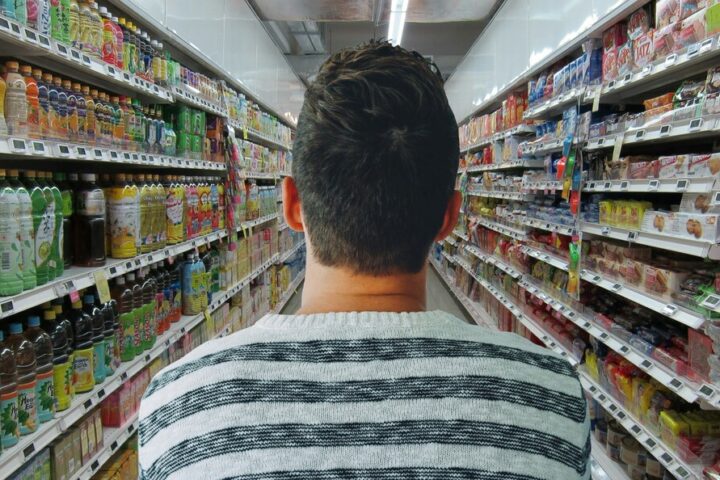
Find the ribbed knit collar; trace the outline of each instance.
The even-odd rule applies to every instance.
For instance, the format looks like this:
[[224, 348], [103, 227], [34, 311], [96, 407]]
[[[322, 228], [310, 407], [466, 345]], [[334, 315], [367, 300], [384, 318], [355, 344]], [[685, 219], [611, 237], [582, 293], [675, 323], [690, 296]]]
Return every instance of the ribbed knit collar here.
[[271, 329], [297, 329], [320, 328], [368, 328], [387, 327], [400, 328], [423, 327], [434, 325], [452, 323], [464, 323], [463, 321], [443, 311], [430, 311], [426, 312], [406, 312], [402, 313], [386, 312], [346, 312], [303, 315], [268, 315], [259, 320], [255, 325], [262, 328]]

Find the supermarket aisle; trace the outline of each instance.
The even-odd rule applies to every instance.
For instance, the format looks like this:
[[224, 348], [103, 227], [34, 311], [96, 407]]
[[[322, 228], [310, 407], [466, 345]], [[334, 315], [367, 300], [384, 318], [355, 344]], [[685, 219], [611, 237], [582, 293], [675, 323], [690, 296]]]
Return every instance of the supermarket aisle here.
[[[428, 310], [441, 310], [452, 314], [464, 320], [470, 324], [472, 321], [461, 307], [457, 303], [449, 291], [443, 284], [441, 279], [433, 269], [429, 267], [428, 271], [427, 290], [427, 306]], [[281, 314], [294, 314], [300, 307], [301, 302], [302, 286], [301, 286], [282, 311]]]

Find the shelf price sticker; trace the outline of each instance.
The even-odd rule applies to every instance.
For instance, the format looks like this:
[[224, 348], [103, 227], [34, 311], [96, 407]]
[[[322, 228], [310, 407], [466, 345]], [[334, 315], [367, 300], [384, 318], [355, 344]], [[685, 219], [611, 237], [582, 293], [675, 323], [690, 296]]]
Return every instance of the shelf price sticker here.
[[24, 37], [26, 41], [30, 43], [37, 44], [37, 36], [36, 32], [30, 29], [26, 28], [24, 28]]
[[674, 64], [677, 60], [677, 54], [674, 53], [667, 56], [664, 63], [665, 67], [668, 67]]
[[76, 286], [72, 280], [60, 283], [55, 286], [55, 291], [58, 297], [63, 297], [69, 295], [71, 302], [76, 302], [80, 300], [79, 293]]
[[691, 121], [687, 131], [692, 132], [696, 132], [700, 130], [703, 124], [703, 119], [701, 118], [697, 118], [692, 120]]
[[8, 144], [10, 148], [13, 153], [23, 153], [23, 154], [27, 152], [27, 145], [25, 139], [14, 138], [8, 139]]
[[696, 56], [700, 53], [701, 44], [698, 42], [688, 46], [687, 51], [687, 57], [688, 59], [692, 58]]
[[100, 300], [102, 304], [109, 302], [111, 298], [107, 277], [104, 270], [98, 270], [93, 273], [93, 275]]
[[55, 49], [56, 51], [59, 55], [67, 58], [68, 56], [68, 50], [66, 46], [60, 43], [56, 43], [55, 45]]
[[659, 132], [659, 136], [663, 137], [665, 136], [669, 136], [672, 129], [672, 126], [670, 125], [662, 125]]
[[4, 18], [0, 17], [0, 30], [10, 31], [10, 25], [9, 21]]
[[657, 180], [650, 180], [648, 183], [648, 190], [651, 191], [657, 191], [659, 188], [659, 181]]
[[682, 179], [677, 181], [676, 186], [676, 191], [681, 192], [685, 192], [683, 191], [687, 190], [688, 184], [689, 183], [687, 179]]

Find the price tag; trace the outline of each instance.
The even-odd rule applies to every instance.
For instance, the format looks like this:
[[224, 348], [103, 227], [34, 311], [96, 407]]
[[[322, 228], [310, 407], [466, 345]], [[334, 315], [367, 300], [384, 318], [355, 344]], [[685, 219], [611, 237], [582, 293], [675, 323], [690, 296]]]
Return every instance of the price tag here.
[[674, 54], [674, 53], [667, 56], [664, 63], [665, 67], [671, 66], [672, 65], [676, 62], [677, 58], [677, 54]]
[[103, 151], [99, 149], [94, 149], [93, 154], [94, 154], [94, 158], [97, 160], [103, 161], [104, 159]]
[[623, 285], [615, 283], [617, 284], [612, 285], [611, 289], [616, 292], [622, 289], [622, 286]]
[[0, 312], [4, 315], [13, 312], [14, 308], [14, 305], [12, 300], [4, 302], [0, 305]]
[[55, 45], [55, 49], [56, 51], [59, 55], [67, 58], [68, 56], [68, 50], [66, 46], [60, 43], [56, 43]]
[[645, 77], [651, 74], [653, 70], [653, 64], [648, 64], [650, 65], [647, 65], [641, 70], [640, 75], [641, 77]]
[[10, 25], [12, 33], [16, 36], [20, 37], [21, 35], [21, 29], [20, 25], [15, 23], [11, 23]]
[[129, 73], [125, 72], [123, 72], [122, 76], [124, 81], [128, 83], [132, 83], [132, 80]]
[[110, 158], [112, 161], [116, 161], [119, 160], [119, 153], [116, 151], [113, 150], [109, 152]]
[[32, 153], [36, 155], [44, 155], [46, 151], [45, 143], [41, 141], [32, 141]]
[[127, 380], [128, 376], [127, 372], [122, 372], [120, 376], [121, 381], [123, 382]]
[[700, 47], [701, 47], [700, 43], [695, 43], [689, 46], [688, 45], [687, 53], [687, 57], [688, 59], [693, 58], [693, 57], [698, 55], [700, 51]]
[[675, 390], [679, 390], [683, 385], [677, 378], [673, 378], [668, 384], [669, 387], [675, 389]]
[[614, 89], [616, 85], [616, 81], [614, 80], [613, 80], [609, 82], [607, 86], [607, 89], [610, 90]]
[[82, 63], [88, 66], [91, 66], [92, 64], [90, 57], [84, 54], [82, 56]]
[[140, 157], [142, 162], [147, 162], [147, 155], [143, 154], [141, 154]]
[[648, 448], [652, 450], [652, 449], [656, 447], [657, 444], [656, 443], [653, 439], [649, 438], [647, 439], [646, 439], [645, 443]]
[[34, 31], [27, 28], [25, 28], [24, 31], [24, 36], [26, 41], [32, 43], [36, 44], [37, 42], [37, 35]]
[[86, 148], [82, 147], [77, 147], [77, 152], [78, 156], [82, 158], [86, 158], [87, 156], [87, 152]]
[[623, 190], [628, 190], [629, 184], [629, 182], [627, 181], [622, 181], [620, 184], [620, 189]]
[[701, 118], [696, 118], [691, 121], [689, 126], [688, 129], [689, 132], [694, 132], [699, 131], [703, 124], [703, 119]]
[[676, 191], [685, 191], [687, 188], [688, 184], [688, 180], [686, 179], [680, 179], [682, 180], [678, 180], [676, 184]]
[[624, 84], [630, 81], [632, 77], [632, 74], [628, 73], [623, 77], [622, 81]]
[[0, 17], [0, 30], [10, 31], [10, 25], [9, 21], [4, 18]]
[[95, 280], [95, 283], [101, 303], [106, 303], [110, 301], [111, 297], [107, 278], [104, 270], [96, 270], [93, 275]]
[[637, 238], [638, 234], [638, 232], [634, 231], [629, 231], [628, 234], [627, 240], [630, 242], [634, 242]]
[[648, 184], [648, 190], [651, 191], [657, 191], [659, 187], [659, 181], [657, 180], [650, 180]]
[[666, 315], [671, 317], [676, 314], [678, 310], [677, 306], [670, 304], [668, 304], [663, 307], [662, 313]]
[[669, 136], [672, 128], [671, 125], [662, 125], [659, 132], [659, 136]]
[[25, 139], [11, 138], [8, 142], [10, 149], [15, 153], [23, 153], [23, 154], [27, 152], [27, 147]]
[[132, 160], [135, 162], [139, 162], [140, 160], [140, 158], [138, 154], [136, 153], [132, 153]]
[[720, 297], [719, 297], [715, 295], [709, 295], [701, 304], [701, 305], [709, 308], [712, 309], [716, 308], [720, 303]]
[[635, 135], [635, 140], [637, 141], [643, 138], [645, 134], [645, 130], [641, 129], [642, 130], [638, 130]]
[[604, 137], [597, 139], [597, 145], [600, 146], [604, 145], [605, 139]]
[[35, 447], [33, 442], [31, 444], [24, 448], [23, 451], [24, 458], [27, 460], [35, 451]]
[[79, 51], [71, 48], [70, 51], [70, 58], [75, 61], [80, 62], [81, 62], [81, 55]]
[[712, 398], [715, 394], [715, 390], [709, 386], [705, 384], [699, 389], [699, 393], [708, 399]]

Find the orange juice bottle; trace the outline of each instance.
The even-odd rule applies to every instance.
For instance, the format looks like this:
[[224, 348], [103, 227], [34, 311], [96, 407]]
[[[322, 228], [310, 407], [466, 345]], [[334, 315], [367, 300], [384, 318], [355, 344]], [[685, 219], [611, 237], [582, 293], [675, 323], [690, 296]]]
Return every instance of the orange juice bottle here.
[[27, 110], [27, 125], [29, 137], [37, 139], [42, 138], [42, 134], [40, 120], [39, 94], [37, 81], [32, 75], [32, 67], [28, 65], [22, 65], [20, 69], [26, 88]]

